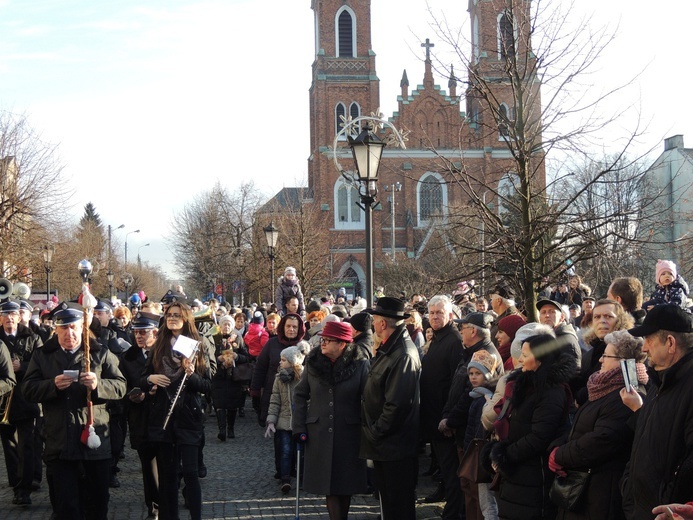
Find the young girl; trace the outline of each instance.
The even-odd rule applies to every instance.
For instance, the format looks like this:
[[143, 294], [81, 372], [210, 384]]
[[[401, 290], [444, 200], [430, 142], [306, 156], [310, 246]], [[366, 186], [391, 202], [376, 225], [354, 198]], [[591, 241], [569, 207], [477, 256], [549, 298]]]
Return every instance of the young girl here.
[[[464, 450], [468, 449], [473, 439], [486, 437], [485, 430], [481, 422], [481, 418], [484, 405], [493, 395], [497, 380], [494, 375], [501, 362], [495, 355], [483, 350], [475, 352], [467, 368], [469, 380], [472, 389], [469, 393], [472, 400], [469, 410], [468, 420], [464, 440]], [[461, 479], [461, 483], [465, 496], [466, 517], [470, 520], [498, 519], [498, 512], [496, 502], [488, 483], [475, 483]]]
[[297, 346], [291, 346], [281, 351], [279, 368], [274, 383], [268, 411], [267, 421], [266, 438], [274, 436], [275, 453], [279, 459], [279, 463], [281, 483], [280, 488], [283, 494], [288, 494], [291, 489], [291, 475], [296, 452], [292, 438], [292, 431], [291, 427], [292, 419], [294, 389], [300, 379], [303, 369], [304, 352]]
[[677, 267], [674, 262], [660, 259], [656, 265], [656, 284], [654, 292], [652, 293], [649, 301], [643, 304], [643, 308], [647, 310], [656, 305], [669, 304], [677, 305], [685, 309], [687, 308], [687, 297], [689, 289], [685, 280], [679, 275], [677, 275]]

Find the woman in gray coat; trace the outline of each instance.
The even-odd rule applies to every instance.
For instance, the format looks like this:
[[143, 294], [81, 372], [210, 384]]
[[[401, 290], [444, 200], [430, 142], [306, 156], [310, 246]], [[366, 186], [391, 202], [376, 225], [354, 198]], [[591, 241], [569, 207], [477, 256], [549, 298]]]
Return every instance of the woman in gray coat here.
[[363, 352], [351, 343], [351, 325], [341, 322], [327, 322], [320, 333], [321, 339], [320, 348], [313, 349], [308, 355], [303, 376], [296, 388], [294, 398], [293, 432], [296, 439], [303, 434], [307, 435], [305, 455], [304, 488], [307, 492], [326, 495], [326, 503], [330, 520], [343, 520], [347, 518], [352, 494], [366, 492], [366, 461], [359, 458], [361, 420], [360, 416], [361, 398], [369, 368], [369, 361]]

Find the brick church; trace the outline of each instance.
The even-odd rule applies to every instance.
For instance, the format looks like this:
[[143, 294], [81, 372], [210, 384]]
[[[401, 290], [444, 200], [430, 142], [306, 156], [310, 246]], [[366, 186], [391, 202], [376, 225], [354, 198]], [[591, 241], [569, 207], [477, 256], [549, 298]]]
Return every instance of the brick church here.
[[[396, 258], [418, 259], [435, 233], [445, 233], [445, 216], [451, 204], [464, 204], [464, 191], [446, 175], [450, 168], [462, 168], [498, 189], [512, 176], [512, 159], [502, 125], [489, 125], [489, 118], [470, 92], [458, 92], [459, 80], [451, 68], [446, 90], [434, 83], [431, 45], [427, 39], [421, 46], [426, 58], [422, 70], [403, 73], [397, 111], [388, 119], [397, 128], [409, 132], [406, 149], [385, 147], [377, 187], [380, 204], [373, 213], [374, 285], [378, 286], [378, 270], [394, 250]], [[349, 293], [365, 296], [365, 249], [364, 212], [358, 205], [358, 190], [343, 180], [333, 162], [332, 144], [343, 123], [339, 116], [370, 115], [381, 107], [375, 53], [371, 45], [371, 0], [312, 0], [315, 22], [316, 55], [312, 67], [312, 84], [310, 90], [310, 155], [308, 161], [308, 188], [303, 203], [315, 205], [328, 215], [333, 273], [337, 282], [347, 286]], [[487, 78], [502, 77], [499, 67], [505, 57], [501, 43], [513, 29], [513, 21], [505, 12], [506, 0], [469, 0], [472, 45], [469, 62], [477, 75]], [[510, 118], [513, 110], [512, 92], [506, 82], [498, 81], [492, 96], [500, 103], [498, 110]], [[272, 200], [290, 200], [292, 188], [285, 188]], [[421, 84], [410, 84], [408, 76], [424, 78]], [[344, 168], [353, 168], [350, 158], [341, 158]], [[395, 195], [394, 216], [391, 199]], [[348, 147], [345, 140], [338, 145]]]

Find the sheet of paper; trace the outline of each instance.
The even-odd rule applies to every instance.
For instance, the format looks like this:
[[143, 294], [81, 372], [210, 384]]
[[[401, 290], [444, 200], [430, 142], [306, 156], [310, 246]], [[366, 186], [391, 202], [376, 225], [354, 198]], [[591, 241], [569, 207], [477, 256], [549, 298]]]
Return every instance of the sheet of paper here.
[[173, 350], [181, 354], [186, 358], [190, 358], [198, 342], [192, 338], [186, 336], [180, 335], [177, 339], [173, 346]]

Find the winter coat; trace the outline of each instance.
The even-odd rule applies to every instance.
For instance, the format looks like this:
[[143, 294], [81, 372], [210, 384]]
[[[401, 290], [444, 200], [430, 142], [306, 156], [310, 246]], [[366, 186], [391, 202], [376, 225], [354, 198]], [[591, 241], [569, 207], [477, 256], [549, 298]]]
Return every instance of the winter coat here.
[[16, 386], [16, 379], [12, 364], [11, 358], [6, 346], [0, 340], [0, 402], [4, 397], [8, 393]]
[[359, 458], [361, 423], [361, 401], [369, 370], [369, 361], [358, 348], [350, 344], [334, 363], [317, 348], [308, 354], [303, 375], [295, 390], [292, 429], [295, 434], [306, 433], [304, 485], [305, 491], [320, 495], [350, 495], [366, 492], [366, 461]]
[[[250, 387], [250, 392], [252, 396], [261, 396], [261, 408], [258, 420], [264, 425], [266, 419], [275, 376], [278, 370], [281, 357], [281, 351], [286, 347], [296, 345], [303, 337], [305, 330], [303, 320], [297, 314], [290, 314], [281, 318], [277, 327], [278, 335], [270, 338], [263, 348], [257, 359]], [[298, 318], [299, 324], [299, 330], [296, 338], [288, 339], [284, 334], [284, 329], [287, 317]]]
[[486, 439], [488, 435], [482, 424], [481, 419], [482, 414], [486, 400], [485, 396], [488, 395], [489, 397], [493, 395], [493, 386], [492, 382], [489, 387], [481, 387], [471, 390], [471, 403], [469, 407], [467, 424], [464, 433], [462, 446], [465, 451], [473, 439]]
[[374, 336], [372, 331], [368, 329], [368, 331], [361, 333], [356, 336], [352, 339], [353, 344], [360, 348], [367, 357], [370, 360], [373, 356]]
[[570, 323], [561, 322], [554, 330], [556, 338], [560, 338], [568, 344], [569, 344], [575, 353], [577, 360], [577, 370], [573, 377], [576, 377], [581, 366], [582, 350], [579, 343], [576, 331]]
[[[144, 448], [147, 438], [148, 418], [148, 400], [152, 398], [145, 391], [145, 399], [140, 403], [131, 402], [127, 397], [126, 406], [129, 430], [130, 444], [133, 449], [140, 449]], [[140, 385], [141, 379], [146, 363], [146, 359], [141, 348], [136, 346], [126, 351], [120, 362], [120, 368], [127, 381], [127, 391], [128, 393], [137, 387], [141, 389]]]
[[443, 416], [443, 409], [447, 401], [455, 372], [463, 355], [462, 337], [452, 321], [434, 333], [434, 337], [427, 352], [422, 361], [422, 368], [420, 380], [420, 396], [421, 400], [420, 413], [420, 428], [421, 434], [425, 440], [442, 439], [443, 435], [438, 430], [439, 423]]
[[[220, 335], [215, 337], [215, 357], [218, 363], [216, 374], [212, 377], [211, 388], [211, 392], [213, 404], [216, 409], [234, 409], [243, 408], [245, 401], [245, 391], [250, 381], [237, 381], [233, 379], [233, 373], [235, 367], [226, 368], [217, 359], [226, 348], [223, 337]], [[233, 351], [239, 356], [235, 359], [236, 366], [247, 364], [252, 364], [253, 359], [245, 345], [242, 338], [237, 337], [236, 340], [237, 347], [233, 347]]]
[[[211, 375], [210, 370], [206, 364], [205, 372], [201, 374], [197, 372], [186, 378], [185, 385], [178, 399], [166, 429], [162, 428], [174, 398], [182, 380], [182, 375], [175, 379], [167, 388], [158, 388], [152, 398], [146, 400], [148, 407], [148, 425], [147, 434], [149, 442], [159, 442], [198, 446], [202, 443], [204, 434], [204, 403], [200, 394], [208, 394], [211, 390]], [[150, 357], [145, 366], [139, 386], [148, 393], [154, 386], [147, 381], [148, 376], [156, 373]]]
[[14, 341], [10, 341], [5, 333], [4, 328], [0, 327], [0, 341], [4, 342], [7, 348], [11, 358], [18, 358], [20, 362], [20, 369], [14, 373], [17, 388], [13, 395], [10, 407], [9, 420], [12, 424], [18, 420], [39, 418], [39, 408], [37, 404], [28, 401], [25, 397], [21, 388], [22, 382], [30, 363], [34, 351], [40, 348], [43, 344], [42, 340], [27, 327], [20, 323], [18, 324]]
[[652, 519], [651, 509], [657, 505], [673, 503], [685, 503], [691, 500], [693, 487], [693, 408], [690, 404], [693, 399], [693, 351], [690, 351], [666, 371], [654, 373], [653, 392], [648, 390], [648, 396], [638, 415], [630, 461], [626, 468], [621, 488], [627, 518], [635, 520]]
[[290, 281], [281, 276], [275, 294], [275, 302], [279, 316], [284, 316], [286, 313], [285, 304], [289, 297], [297, 296], [299, 304], [298, 314], [303, 315], [305, 314], [304, 298], [299, 281], [297, 277]]
[[248, 326], [248, 330], [243, 338], [243, 340], [248, 350], [249, 354], [255, 358], [259, 355], [262, 349], [269, 339], [269, 335], [268, 333], [262, 324], [252, 323]]
[[421, 366], [417, 350], [404, 325], [400, 325], [380, 348], [371, 362], [370, 372], [365, 386], [361, 416], [362, 420], [360, 457], [380, 461], [393, 461], [416, 456], [418, 447], [419, 411], [419, 381]]
[[646, 309], [651, 306], [666, 304], [678, 305], [684, 309], [688, 309], [687, 302], [687, 298], [689, 291], [689, 287], [686, 281], [678, 274], [675, 280], [667, 286], [663, 286], [658, 283], [655, 285], [655, 289], [651, 295], [649, 301], [643, 303], [642, 308]]
[[81, 345], [76, 353], [70, 354], [63, 351], [58, 342], [58, 338], [54, 336], [41, 348], [36, 350], [30, 362], [21, 387], [22, 391], [29, 402], [42, 404], [45, 439], [44, 460], [102, 460], [111, 458], [111, 450], [109, 424], [109, 414], [106, 407], [107, 401], [121, 399], [126, 394], [126, 380], [119, 369], [117, 357], [92, 338], [90, 342], [90, 370], [96, 374], [98, 382], [97, 388], [91, 392], [94, 428], [101, 441], [100, 447], [93, 449], [89, 448], [79, 440], [88, 416], [86, 397], [87, 388], [76, 381], [64, 390], [58, 390], [54, 382], [55, 376], [63, 374], [64, 370], [84, 370], [84, 350]]
[[558, 518], [566, 520], [591, 520], [624, 519], [619, 484], [625, 466], [630, 456], [633, 433], [627, 422], [634, 413], [622, 403], [618, 388], [598, 400], [588, 401], [577, 410], [569, 440], [556, 450], [555, 461], [566, 470], [591, 471], [591, 476], [581, 510], [575, 512], [559, 511]]
[[576, 370], [575, 354], [564, 348], [559, 354], [544, 359], [536, 372], [512, 372], [507, 382], [514, 381], [508, 439], [494, 444], [491, 451], [491, 458], [498, 466], [501, 477], [500, 489], [497, 495], [500, 519], [526, 520], [552, 518], [557, 510], [548, 497], [548, 491], [553, 480], [553, 474], [548, 468], [548, 449], [552, 442], [565, 433], [571, 396], [567, 383]]
[[295, 388], [299, 381], [299, 379], [295, 377], [289, 381], [283, 383], [279, 373], [275, 376], [266, 423], [271, 423], [275, 424], [277, 430], [285, 430], [290, 431], [292, 427], [293, 409], [293, 399]]

